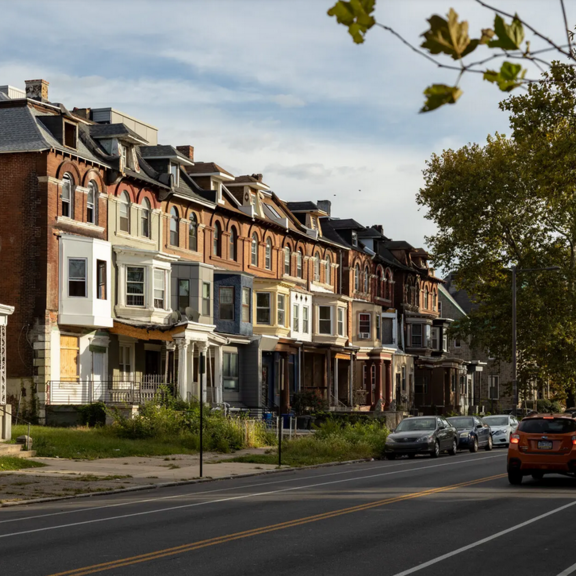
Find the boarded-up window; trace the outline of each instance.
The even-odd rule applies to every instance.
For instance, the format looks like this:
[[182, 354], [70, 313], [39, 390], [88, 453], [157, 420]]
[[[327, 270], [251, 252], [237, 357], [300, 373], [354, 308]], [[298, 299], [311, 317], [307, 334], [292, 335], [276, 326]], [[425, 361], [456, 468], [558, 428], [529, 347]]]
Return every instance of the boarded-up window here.
[[382, 318], [382, 344], [394, 344], [393, 323], [393, 318]]
[[74, 382], [78, 381], [78, 364], [79, 342], [78, 337], [61, 335], [60, 340], [60, 380], [65, 381]]

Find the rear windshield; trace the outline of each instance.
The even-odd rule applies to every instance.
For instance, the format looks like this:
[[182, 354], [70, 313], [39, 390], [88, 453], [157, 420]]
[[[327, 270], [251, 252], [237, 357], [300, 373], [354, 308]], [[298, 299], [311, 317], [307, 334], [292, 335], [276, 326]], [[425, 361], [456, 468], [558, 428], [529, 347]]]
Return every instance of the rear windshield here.
[[483, 422], [491, 426], [505, 426], [509, 424], [509, 418], [506, 416], [495, 416], [493, 417], [487, 417], [483, 418]]
[[554, 419], [529, 418], [520, 422], [519, 426], [519, 430], [526, 433], [547, 433], [554, 434], [571, 433], [576, 431], [576, 421], [571, 419], [562, 418]]
[[459, 428], [473, 427], [474, 426], [474, 422], [473, 418], [460, 418], [455, 417], [451, 418], [448, 418], [448, 420], [454, 427]]
[[436, 426], [436, 418], [409, 418], [400, 422], [400, 423], [396, 429], [396, 431], [402, 432], [424, 430], [435, 430]]

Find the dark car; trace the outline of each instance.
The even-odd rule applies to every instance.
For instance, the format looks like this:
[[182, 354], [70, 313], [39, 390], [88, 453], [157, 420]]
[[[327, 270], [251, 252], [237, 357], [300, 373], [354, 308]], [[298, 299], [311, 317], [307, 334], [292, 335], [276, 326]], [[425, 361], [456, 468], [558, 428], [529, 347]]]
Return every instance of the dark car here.
[[411, 459], [417, 454], [428, 454], [433, 457], [438, 457], [443, 450], [452, 455], [456, 454], [457, 448], [457, 430], [443, 418], [436, 416], [424, 416], [407, 418], [401, 421], [397, 428], [388, 435], [385, 446], [385, 458], [392, 460], [399, 456], [408, 455]]
[[447, 418], [448, 422], [457, 429], [458, 435], [458, 449], [468, 449], [472, 452], [477, 452], [481, 447], [487, 450], [492, 450], [493, 445], [490, 427], [478, 418], [473, 416], [460, 416]]

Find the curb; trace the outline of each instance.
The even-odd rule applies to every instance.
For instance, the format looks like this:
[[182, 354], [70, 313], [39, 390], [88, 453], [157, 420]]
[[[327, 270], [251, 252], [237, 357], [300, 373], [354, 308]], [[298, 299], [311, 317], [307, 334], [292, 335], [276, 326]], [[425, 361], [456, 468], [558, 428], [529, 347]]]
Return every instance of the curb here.
[[226, 480], [230, 480], [288, 472], [295, 472], [301, 470], [340, 466], [375, 461], [373, 457], [372, 459], [362, 459], [327, 463], [297, 467], [289, 467], [252, 473], [231, 475], [215, 478], [207, 477], [188, 480], [146, 485], [113, 490], [94, 492], [89, 492], [81, 494], [66, 496], [42, 498], [0, 503], [0, 508], [5, 508], [51, 502], [110, 495], [172, 487], [210, 482], [214, 482]]

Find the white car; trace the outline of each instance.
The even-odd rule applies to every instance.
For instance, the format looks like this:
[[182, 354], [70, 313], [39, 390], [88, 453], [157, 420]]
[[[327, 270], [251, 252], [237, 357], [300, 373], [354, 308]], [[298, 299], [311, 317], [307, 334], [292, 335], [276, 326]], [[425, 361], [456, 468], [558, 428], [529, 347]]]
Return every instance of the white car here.
[[493, 415], [482, 418], [482, 421], [490, 427], [492, 436], [493, 446], [508, 446], [510, 442], [510, 435], [515, 432], [518, 426], [518, 420], [512, 415]]

